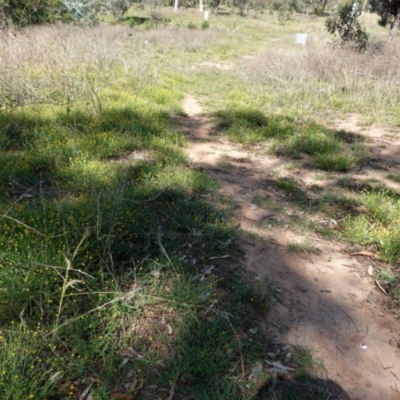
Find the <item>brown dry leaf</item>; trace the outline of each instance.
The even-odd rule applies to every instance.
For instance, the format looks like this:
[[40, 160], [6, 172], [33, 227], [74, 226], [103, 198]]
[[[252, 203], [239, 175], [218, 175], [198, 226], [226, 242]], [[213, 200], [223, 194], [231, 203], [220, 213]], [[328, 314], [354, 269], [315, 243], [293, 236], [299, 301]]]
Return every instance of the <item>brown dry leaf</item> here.
[[375, 253], [368, 251], [359, 251], [361, 252], [355, 252], [350, 254], [351, 256], [362, 255], [360, 256], [374, 257], [374, 259], [377, 255]]
[[118, 393], [114, 393], [112, 394], [111, 395], [111, 400], [135, 400], [133, 395], [131, 394]]
[[259, 376], [262, 372], [263, 370], [263, 366], [262, 361], [257, 361], [255, 365], [253, 367], [248, 379], [251, 381], [256, 382]]
[[284, 365], [279, 361], [275, 361], [271, 362], [272, 361], [266, 361], [267, 363], [268, 364], [272, 366], [273, 368], [270, 369], [270, 371], [282, 374], [286, 374], [290, 371], [293, 371], [294, 369], [295, 368], [291, 368]]

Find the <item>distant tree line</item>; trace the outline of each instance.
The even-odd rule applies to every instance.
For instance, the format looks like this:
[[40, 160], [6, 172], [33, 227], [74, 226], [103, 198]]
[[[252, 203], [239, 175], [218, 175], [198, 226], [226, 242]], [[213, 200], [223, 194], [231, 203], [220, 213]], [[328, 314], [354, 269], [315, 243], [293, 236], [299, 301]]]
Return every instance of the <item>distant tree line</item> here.
[[19, 27], [49, 23], [53, 23], [58, 20], [66, 22], [81, 20], [93, 20], [100, 11], [110, 11], [116, 18], [120, 18], [131, 6], [132, 0], [0, 0], [0, 27], [14, 26]]
[[[121, 19], [133, 3], [142, 1], [146, 3], [156, 2], [172, 6], [175, 0], [0, 0], [0, 28], [11, 26], [24, 27], [22, 26], [50, 23], [60, 20], [66, 22], [82, 20], [94, 20], [97, 15], [102, 12], [111, 12], [116, 19]], [[371, 11], [377, 12], [380, 17], [379, 23], [383, 26], [390, 25], [390, 35], [394, 35], [400, 24], [400, 0], [288, 0], [203, 0], [204, 4], [217, 9], [224, 3], [228, 6], [238, 7], [242, 15], [247, 15], [249, 9], [256, 11], [267, 9], [273, 12], [280, 18], [286, 19], [291, 12], [308, 13], [314, 13], [318, 15], [326, 15], [328, 10], [340, 10], [344, 7], [349, 10], [356, 8], [362, 12], [367, 4]], [[196, 6], [201, 0], [180, 0], [181, 5], [192, 7]], [[343, 17], [337, 12], [337, 20]]]

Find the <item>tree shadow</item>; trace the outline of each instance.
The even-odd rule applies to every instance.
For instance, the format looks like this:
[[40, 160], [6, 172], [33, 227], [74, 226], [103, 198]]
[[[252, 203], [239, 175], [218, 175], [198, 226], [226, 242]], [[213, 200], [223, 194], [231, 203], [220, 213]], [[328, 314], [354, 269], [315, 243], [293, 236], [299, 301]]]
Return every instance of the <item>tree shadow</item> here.
[[253, 400], [312, 400], [316, 399], [321, 400], [329, 399], [336, 400], [351, 400], [347, 393], [336, 383], [328, 379], [323, 379], [304, 373], [299, 375], [295, 378], [286, 378], [280, 377], [274, 380], [273, 383], [261, 388]]

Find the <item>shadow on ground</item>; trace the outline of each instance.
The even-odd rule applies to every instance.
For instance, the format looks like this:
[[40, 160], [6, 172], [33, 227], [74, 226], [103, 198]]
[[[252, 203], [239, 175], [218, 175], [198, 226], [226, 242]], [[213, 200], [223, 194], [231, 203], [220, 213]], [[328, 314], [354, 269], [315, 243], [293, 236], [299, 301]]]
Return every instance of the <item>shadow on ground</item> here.
[[[269, 353], [276, 356], [284, 364], [290, 363], [288, 343], [307, 346], [324, 361], [334, 382], [322, 377], [306, 382], [280, 376], [276, 382], [270, 381], [260, 391], [259, 396], [274, 396], [274, 392], [282, 398], [330, 398], [312, 393], [313, 384], [321, 383], [324, 388], [331, 388], [333, 398], [355, 399], [360, 398], [395, 398], [396, 379], [387, 370], [397, 363], [397, 357], [388, 344], [397, 325], [393, 318], [381, 315], [375, 299], [383, 299], [365, 277], [369, 259], [350, 257], [351, 249], [333, 239], [341, 232], [340, 220], [349, 216], [363, 215], [366, 211], [360, 201], [343, 193], [342, 171], [357, 173], [368, 167], [369, 153], [364, 144], [365, 138], [351, 132], [329, 130], [306, 122], [297, 127], [293, 121], [284, 118], [270, 119], [253, 110], [238, 113], [230, 110], [215, 113], [222, 123], [214, 129], [209, 116], [197, 112], [184, 123], [190, 127], [190, 153], [196, 166], [219, 182], [222, 201], [229, 207], [232, 224], [243, 228], [241, 242], [246, 250], [246, 259], [241, 266], [259, 279], [269, 281], [274, 291], [275, 302], [267, 318], [257, 319], [256, 325], [263, 327], [270, 340]], [[310, 171], [314, 173], [325, 170], [331, 171], [334, 179], [325, 179], [315, 184], [302, 180]], [[265, 139], [272, 139], [276, 157], [271, 157], [263, 145]], [[235, 141], [239, 141], [243, 146], [227, 143], [221, 134], [221, 128]], [[340, 151], [348, 147], [345, 160], [340, 157]], [[296, 392], [296, 386], [300, 392], [289, 397], [285, 390]], [[285, 168], [294, 159], [296, 167]], [[382, 368], [374, 368], [378, 357]], [[256, 147], [245, 147], [261, 141]], [[302, 394], [309, 383], [308, 394]]]

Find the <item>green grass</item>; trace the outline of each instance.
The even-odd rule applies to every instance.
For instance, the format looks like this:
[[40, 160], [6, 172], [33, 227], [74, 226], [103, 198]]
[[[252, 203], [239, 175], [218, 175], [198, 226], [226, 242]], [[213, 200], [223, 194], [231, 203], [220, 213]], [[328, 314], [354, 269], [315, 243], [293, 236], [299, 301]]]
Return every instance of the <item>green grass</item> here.
[[400, 181], [400, 174], [388, 174], [387, 178], [397, 183], [399, 183]]
[[[226, 210], [204, 201], [201, 195], [213, 193], [217, 185], [203, 173], [190, 167], [183, 149], [185, 137], [174, 125], [174, 115], [181, 115], [182, 76], [166, 73], [159, 77], [159, 86], [143, 82], [139, 89], [127, 74], [121, 77], [119, 84], [100, 93], [101, 109], [94, 110], [77, 101], [70, 109], [55, 105], [34, 105], [0, 113], [0, 152], [0, 333], [0, 387], [4, 399], [46, 398], [59, 399], [78, 396], [90, 385], [93, 400], [109, 399], [113, 392], [127, 391], [142, 399], [152, 399], [169, 390], [173, 382], [178, 390], [199, 399], [239, 399], [252, 397], [250, 390], [244, 397], [237, 392], [255, 359], [266, 353], [266, 339], [261, 335], [254, 342], [244, 334], [254, 323], [256, 316], [267, 312], [271, 304], [270, 291], [266, 286], [253, 285], [244, 278], [225, 279], [226, 256], [240, 259], [241, 251], [236, 244], [236, 231], [224, 223]], [[202, 269], [210, 267], [210, 256], [216, 270], [207, 278], [202, 277]]]
[[397, 278], [395, 274], [393, 272], [382, 269], [379, 269], [376, 274], [376, 278], [383, 284], [393, 284], [397, 282]]
[[219, 120], [219, 127], [234, 141], [246, 144], [254, 144], [262, 142], [269, 143], [273, 152], [279, 156], [287, 156], [295, 159], [299, 159], [305, 156], [310, 156], [316, 168], [327, 171], [334, 171], [343, 172], [351, 170], [357, 165], [366, 162], [369, 157], [369, 152], [362, 144], [362, 137], [347, 132], [330, 130], [312, 123], [299, 123], [290, 118], [273, 116], [269, 118], [260, 111], [253, 108], [238, 108], [218, 111], [214, 114]]
[[375, 188], [369, 186], [370, 189], [365, 189], [360, 198], [362, 203], [365, 208], [365, 212], [360, 215], [346, 218], [344, 225], [344, 234], [347, 239], [355, 243], [363, 245], [372, 245], [378, 250], [380, 258], [384, 261], [392, 263], [397, 263], [400, 258], [400, 237], [399, 232], [400, 210], [400, 204], [398, 195], [391, 191], [386, 189], [381, 189], [381, 185]]
[[235, 288], [236, 292], [235, 295], [238, 297], [239, 301], [246, 305], [251, 307], [257, 314], [264, 315], [270, 310], [271, 306], [272, 295], [272, 291], [270, 287], [267, 283], [259, 282], [251, 285], [247, 284], [246, 285], [240, 284]]
[[314, 253], [315, 249], [311, 242], [305, 241], [299, 242], [301, 241], [289, 241], [286, 246], [286, 251], [289, 253], [295, 254], [300, 253]]

